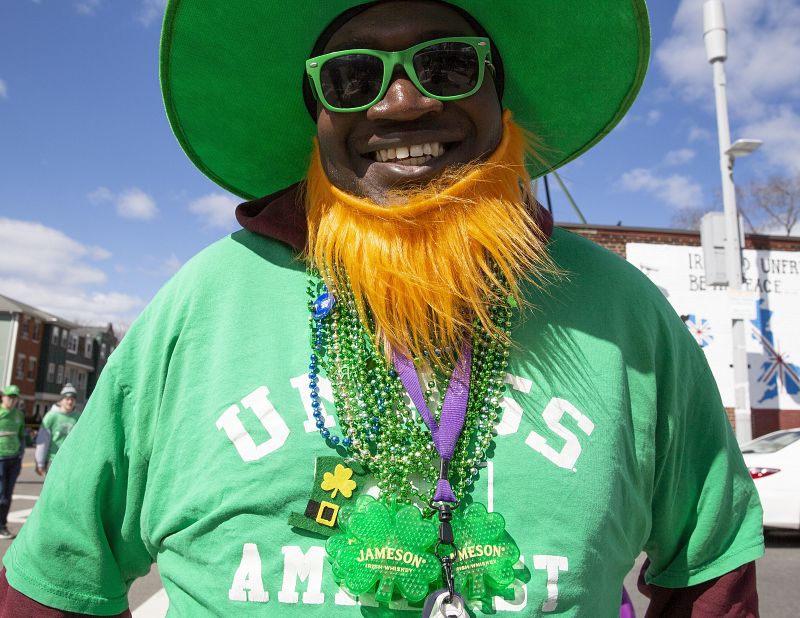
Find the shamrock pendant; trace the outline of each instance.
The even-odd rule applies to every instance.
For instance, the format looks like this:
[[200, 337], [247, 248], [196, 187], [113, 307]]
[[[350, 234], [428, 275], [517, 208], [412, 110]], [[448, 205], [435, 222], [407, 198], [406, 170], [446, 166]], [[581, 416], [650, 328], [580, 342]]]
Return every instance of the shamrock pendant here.
[[504, 518], [499, 513], [488, 513], [484, 505], [474, 502], [452, 520], [456, 550], [454, 566], [454, 578], [456, 590], [469, 600], [480, 599], [501, 592], [509, 587], [515, 579], [514, 566], [519, 559], [520, 553], [516, 544], [506, 531]]
[[436, 524], [422, 518], [420, 511], [412, 505], [388, 506], [367, 495], [361, 495], [354, 504], [343, 508], [339, 520], [342, 533], [333, 536], [327, 541], [326, 549], [333, 566], [333, 574], [338, 583], [355, 596], [371, 591], [377, 585], [375, 597], [378, 602], [387, 603], [392, 600], [395, 589], [406, 599], [413, 602], [421, 601], [427, 595], [430, 584], [438, 578], [440, 570], [439, 562], [435, 555], [428, 551], [437, 539]]

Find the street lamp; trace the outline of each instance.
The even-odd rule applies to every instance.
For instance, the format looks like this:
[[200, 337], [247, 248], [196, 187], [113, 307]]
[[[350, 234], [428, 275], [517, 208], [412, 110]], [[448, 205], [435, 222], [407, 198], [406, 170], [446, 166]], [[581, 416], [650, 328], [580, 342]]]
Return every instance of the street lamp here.
[[731, 164], [734, 159], [742, 157], [751, 154], [763, 144], [763, 140], [749, 139], [737, 139], [725, 152], [731, 159]]
[[731, 302], [736, 434], [739, 444], [752, 440], [752, 431], [745, 326], [746, 313], [741, 310], [743, 282], [742, 269], [742, 250], [740, 239], [739, 219], [732, 173], [735, 159], [750, 154], [761, 145], [761, 140], [738, 140], [731, 146], [724, 64], [727, 57], [727, 30], [723, 0], [704, 0], [704, 39], [708, 62], [712, 64], [713, 70], [716, 105], [726, 237], [725, 250], [729, 297]]

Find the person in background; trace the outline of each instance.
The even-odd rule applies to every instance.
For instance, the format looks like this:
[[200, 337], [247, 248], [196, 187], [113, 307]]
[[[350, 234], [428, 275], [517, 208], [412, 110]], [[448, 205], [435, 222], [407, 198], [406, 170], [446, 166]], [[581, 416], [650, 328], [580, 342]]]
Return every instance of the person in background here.
[[36, 473], [41, 476], [45, 474], [46, 470], [79, 418], [82, 412], [76, 411], [77, 391], [71, 383], [67, 383], [60, 392], [61, 398], [48, 412], [43, 419], [37, 435], [35, 455], [36, 467]]
[[2, 393], [2, 401], [0, 405], [0, 539], [12, 539], [15, 535], [10, 532], [7, 527], [7, 518], [10, 507], [14, 487], [21, 468], [21, 462], [25, 447], [25, 429], [24, 414], [17, 406], [20, 390], [18, 386], [12, 384], [7, 386]]

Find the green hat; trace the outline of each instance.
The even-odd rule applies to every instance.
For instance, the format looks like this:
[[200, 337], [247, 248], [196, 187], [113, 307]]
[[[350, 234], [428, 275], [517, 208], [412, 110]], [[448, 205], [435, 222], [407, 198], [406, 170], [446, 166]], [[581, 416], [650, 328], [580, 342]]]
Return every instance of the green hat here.
[[20, 389], [17, 385], [11, 384], [6, 387], [3, 391], [2, 394], [6, 396], [20, 396]]
[[[238, 0], [234, 3], [206, 0], [168, 0], [161, 42], [161, 83], [167, 115], [181, 146], [198, 168], [217, 184], [246, 199], [267, 195], [302, 180], [307, 170], [315, 126], [306, 109], [303, 97], [304, 64], [321, 32], [342, 12], [365, 2], [356, 0], [308, 0], [301, 3], [271, 0]], [[448, 0], [474, 17], [491, 37], [501, 57], [505, 74], [504, 107], [511, 110], [516, 121], [544, 141], [546, 165], [533, 161], [528, 167], [534, 178], [567, 163], [600, 141], [624, 116], [644, 81], [651, 41], [645, 0]]]

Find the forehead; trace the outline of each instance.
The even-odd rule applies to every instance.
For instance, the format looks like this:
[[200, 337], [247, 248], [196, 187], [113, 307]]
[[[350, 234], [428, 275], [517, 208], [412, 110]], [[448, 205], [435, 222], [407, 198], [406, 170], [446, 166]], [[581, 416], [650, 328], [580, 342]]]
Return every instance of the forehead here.
[[358, 47], [389, 50], [403, 49], [422, 41], [449, 36], [475, 35], [473, 28], [458, 12], [442, 3], [422, 0], [399, 0], [378, 4], [358, 14], [343, 25], [332, 35], [325, 48], [326, 52]]

